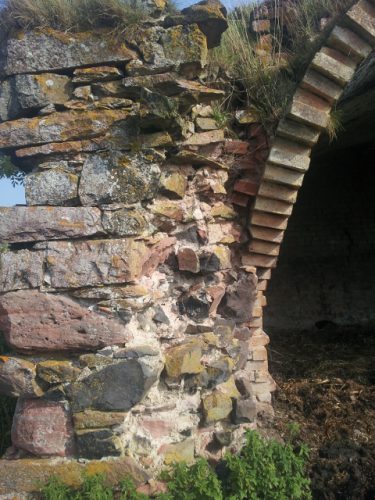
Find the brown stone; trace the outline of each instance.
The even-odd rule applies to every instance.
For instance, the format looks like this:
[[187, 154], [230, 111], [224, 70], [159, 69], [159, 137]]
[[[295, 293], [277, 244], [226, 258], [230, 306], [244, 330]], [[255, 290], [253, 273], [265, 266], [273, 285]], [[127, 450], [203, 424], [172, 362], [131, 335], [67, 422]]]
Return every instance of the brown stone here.
[[308, 125], [312, 125], [319, 129], [325, 129], [327, 125], [331, 108], [330, 104], [326, 101], [303, 89], [298, 89], [294, 95], [292, 104], [288, 115], [293, 119]]
[[17, 206], [15, 207], [4, 207], [0, 208], [0, 241], [5, 242], [16, 242], [39, 241], [50, 239], [59, 239], [83, 237], [102, 233], [103, 231], [100, 220], [101, 212], [97, 208], [79, 207], [27, 207]]
[[264, 180], [261, 184], [258, 194], [264, 197], [277, 200], [281, 200], [292, 204], [296, 202], [298, 193], [298, 189], [292, 186], [288, 186], [274, 183]]
[[202, 402], [204, 415], [206, 424], [211, 424], [221, 420], [225, 419], [229, 416], [232, 411], [233, 407], [232, 398], [227, 395], [215, 390], [213, 393], [205, 397]]
[[375, 11], [375, 7], [371, 0], [370, 1], [364, 0], [360, 0], [346, 13], [346, 20], [349, 24], [351, 28], [355, 31], [372, 45], [375, 43], [375, 29], [374, 25]]
[[63, 403], [52, 402], [40, 399], [19, 399], [17, 404], [13, 422], [11, 437], [13, 445], [21, 449], [38, 456], [71, 456], [74, 452], [74, 447], [73, 428], [70, 416], [66, 410]]
[[264, 172], [264, 180], [266, 180], [278, 184], [294, 187], [298, 187], [302, 186], [303, 181], [304, 177], [304, 173], [299, 171], [295, 171], [281, 166], [277, 166], [267, 162]]
[[81, 371], [79, 368], [75, 367], [68, 361], [47, 360], [39, 362], [36, 369], [38, 378], [51, 385], [70, 382], [74, 381], [79, 375]]
[[74, 425], [75, 429], [91, 429], [112, 427], [116, 425], [121, 425], [124, 421], [128, 413], [118, 412], [103, 412], [91, 410], [87, 410], [82, 412], [76, 413], [73, 416]]
[[167, 445], [166, 445], [159, 450], [160, 453], [164, 455], [164, 463], [167, 465], [172, 465], [173, 463], [184, 462], [191, 464], [194, 460], [194, 439], [189, 438], [182, 441], [183, 442]]
[[183, 198], [185, 194], [187, 186], [187, 180], [186, 176], [181, 172], [175, 171], [177, 172], [172, 172], [163, 174], [161, 178], [161, 184], [164, 191], [172, 198]]
[[198, 273], [200, 270], [199, 259], [197, 253], [192, 248], [187, 247], [183, 248], [179, 248], [177, 256], [180, 271], [188, 271], [194, 273]]
[[224, 131], [221, 129], [215, 130], [193, 134], [192, 136], [183, 143], [186, 146], [200, 146], [217, 142], [220, 142], [224, 140]]
[[39, 386], [35, 379], [36, 375], [35, 366], [32, 362], [19, 358], [4, 356], [0, 356], [0, 394], [2, 394], [13, 397], [33, 397], [42, 395], [43, 391]]
[[168, 349], [165, 355], [165, 368], [168, 376], [172, 378], [177, 378], [184, 374], [195, 374], [203, 372], [203, 367], [201, 363], [202, 353], [201, 343], [196, 340]]
[[4, 333], [5, 339], [9, 346], [17, 350], [26, 352], [33, 351], [62, 351], [93, 350], [109, 345], [125, 343], [129, 337], [122, 324], [116, 321], [102, 316], [82, 307], [68, 297], [46, 294], [36, 291], [18, 291], [3, 295], [0, 299], [0, 328]]
[[268, 198], [262, 196], [258, 196], [255, 203], [254, 208], [259, 211], [268, 212], [281, 215], [291, 215], [293, 209], [293, 205], [287, 202]]
[[269, 32], [270, 30], [270, 20], [266, 19], [261, 19], [263, 20], [256, 20], [252, 22], [252, 30], [256, 33], [262, 33]]
[[335, 49], [340, 50], [349, 57], [355, 58], [357, 62], [360, 62], [370, 54], [373, 48], [361, 38], [352, 31], [344, 27], [338, 25], [334, 27], [328, 40], [328, 44]]
[[78, 68], [74, 70], [72, 79], [73, 83], [78, 83], [83, 84], [95, 82], [101, 82], [109, 80], [116, 80], [114, 79], [119, 78], [124, 75], [117, 67], [109, 66], [94, 66], [96, 67], [82, 68]]

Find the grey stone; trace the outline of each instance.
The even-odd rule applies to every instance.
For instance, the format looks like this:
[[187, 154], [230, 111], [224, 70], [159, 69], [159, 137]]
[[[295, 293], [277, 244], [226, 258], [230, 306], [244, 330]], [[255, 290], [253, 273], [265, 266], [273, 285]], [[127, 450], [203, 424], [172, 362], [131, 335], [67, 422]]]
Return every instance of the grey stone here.
[[257, 412], [257, 406], [255, 401], [251, 397], [246, 399], [240, 399], [236, 401], [236, 411], [235, 413], [236, 423], [249, 422], [254, 422], [256, 418]]
[[125, 203], [130, 204], [143, 200], [153, 198], [157, 191], [159, 185], [160, 169], [158, 164], [154, 155], [150, 155], [146, 153], [128, 154], [130, 155], [104, 153], [94, 155], [88, 158], [84, 164], [79, 189], [79, 196], [83, 205], [92, 205], [112, 203]]
[[9, 119], [9, 112], [11, 105], [11, 88], [9, 80], [4, 80], [6, 81], [0, 82], [0, 122], [5, 121]]
[[41, 286], [43, 278], [43, 262], [44, 252], [24, 250], [19, 250], [21, 251], [13, 252], [9, 251], [4, 253], [0, 253], [0, 293], [3, 292], [22, 289], [35, 288]]
[[256, 297], [256, 291], [257, 279], [255, 275], [243, 273], [238, 278], [233, 284], [227, 286], [225, 294], [218, 308], [218, 313], [225, 318], [232, 318], [237, 323], [241, 323], [249, 321], [252, 319], [252, 312]]
[[7, 75], [50, 71], [73, 68], [90, 65], [97, 65], [102, 63], [125, 62], [129, 61], [136, 57], [134, 52], [128, 49], [124, 43], [114, 43], [107, 33], [95, 31], [95, 33], [63, 33], [49, 29], [44, 32], [31, 31], [23, 33], [23, 37], [9, 38], [2, 45], [0, 56], [0, 73]]
[[116, 283], [124, 283], [139, 278], [142, 274], [144, 265], [149, 258], [150, 252], [145, 243], [128, 238], [123, 240], [96, 240], [77, 242], [51, 242], [47, 244], [47, 269], [50, 276], [51, 286], [55, 288], [75, 288]]
[[130, 209], [123, 208], [115, 211], [106, 211], [103, 213], [102, 222], [104, 230], [108, 233], [117, 236], [133, 236], [143, 234], [147, 226], [147, 222], [144, 216], [142, 208]]
[[0, 394], [2, 394], [13, 397], [34, 397], [43, 395], [43, 390], [38, 385], [36, 381], [36, 372], [34, 363], [28, 361], [20, 358], [1, 356], [0, 359]]
[[4, 207], [0, 208], [0, 241], [13, 243], [17, 242], [40, 241], [54, 239], [74, 238], [94, 235], [103, 233], [101, 222], [101, 213], [99, 209], [88, 207], [28, 207], [17, 206], [13, 207]]
[[76, 202], [78, 198], [78, 176], [74, 174], [66, 172], [61, 169], [51, 169], [43, 172], [33, 173], [26, 176], [25, 181], [25, 194], [27, 205], [62, 205]]
[[121, 454], [121, 450], [119, 440], [111, 429], [99, 429], [99, 430], [85, 431], [80, 431], [76, 432], [76, 437], [77, 453], [79, 457], [90, 459], [99, 459], [108, 456], [118, 456]]
[[[137, 359], [131, 359], [114, 364], [103, 368], [99, 371], [93, 373], [84, 379], [75, 382], [70, 388], [70, 396], [72, 400], [72, 407], [75, 412], [84, 410], [87, 408], [103, 411], [127, 411], [141, 401], [151, 387], [157, 380], [161, 370], [162, 366], [158, 357], [152, 356], [148, 356]], [[145, 358], [154, 360], [146, 365]]]
[[113, 319], [110, 319], [81, 306], [70, 298], [60, 295], [45, 294], [38, 291], [25, 291], [11, 292], [0, 297], [0, 328], [4, 335], [6, 342], [10, 347], [24, 352], [67, 351], [93, 350], [110, 345], [123, 344], [129, 339], [129, 334], [121, 323]]

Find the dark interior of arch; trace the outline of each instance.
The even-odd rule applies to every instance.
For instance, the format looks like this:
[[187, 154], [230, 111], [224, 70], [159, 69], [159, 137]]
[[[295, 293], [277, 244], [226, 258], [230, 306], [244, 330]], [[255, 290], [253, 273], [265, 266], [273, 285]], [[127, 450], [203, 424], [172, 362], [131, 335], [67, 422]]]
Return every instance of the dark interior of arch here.
[[[274, 271], [267, 294], [268, 304], [265, 315], [265, 328], [270, 333], [280, 331], [299, 331], [323, 328], [327, 326], [352, 327], [356, 329], [369, 329], [375, 325], [375, 288], [374, 283], [375, 265], [375, 78], [368, 69], [362, 73], [367, 78], [358, 78], [348, 90], [338, 108], [343, 126], [336, 140], [330, 144], [325, 135], [313, 152], [311, 165], [299, 194], [281, 249], [278, 266]], [[373, 71], [375, 67], [373, 57], [367, 62]]]

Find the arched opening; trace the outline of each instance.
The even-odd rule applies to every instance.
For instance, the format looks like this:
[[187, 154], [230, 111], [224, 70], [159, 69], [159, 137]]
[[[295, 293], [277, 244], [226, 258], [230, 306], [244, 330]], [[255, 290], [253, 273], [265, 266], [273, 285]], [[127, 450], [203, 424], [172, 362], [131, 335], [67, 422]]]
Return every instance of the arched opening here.
[[375, 253], [375, 198], [373, 194], [375, 179], [373, 164], [375, 148], [375, 82], [372, 57], [365, 64], [366, 73], [361, 72], [347, 90], [337, 108], [341, 123], [337, 138], [330, 143], [326, 134], [313, 150], [310, 168], [306, 175], [286, 231], [277, 266], [273, 273], [267, 293], [268, 304], [264, 319], [265, 329], [270, 336], [270, 372], [275, 378], [279, 389], [275, 396], [276, 426], [282, 429], [285, 421], [290, 420], [300, 424], [302, 436], [312, 447], [312, 468], [313, 488], [316, 498], [373, 498], [375, 447], [372, 424], [375, 415], [373, 403], [375, 376], [375, 339], [374, 335], [375, 313], [373, 306], [375, 300], [374, 275]]

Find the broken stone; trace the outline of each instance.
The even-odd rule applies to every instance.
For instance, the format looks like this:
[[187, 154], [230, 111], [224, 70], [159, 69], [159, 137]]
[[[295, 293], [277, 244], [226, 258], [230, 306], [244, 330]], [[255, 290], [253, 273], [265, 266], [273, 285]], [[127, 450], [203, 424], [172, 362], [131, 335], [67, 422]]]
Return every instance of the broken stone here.
[[126, 62], [136, 57], [135, 53], [128, 49], [124, 43], [118, 43], [114, 44], [106, 32], [64, 33], [50, 29], [41, 31], [25, 31], [22, 37], [9, 38], [4, 42], [0, 56], [0, 72], [7, 75], [42, 72], [86, 66], [109, 62]]
[[80, 356], [79, 359], [80, 365], [84, 367], [89, 367], [87, 368], [94, 369], [99, 368], [113, 364], [113, 360], [112, 357], [98, 354], [88, 353], [90, 354], [85, 354]]
[[63, 405], [65, 404], [48, 401], [41, 399], [21, 399], [18, 400], [15, 412], [11, 435], [13, 445], [34, 455], [41, 456], [59, 456], [63, 457], [73, 455], [74, 451], [74, 444], [73, 429], [70, 416]]
[[215, 130], [219, 128], [215, 120], [211, 118], [197, 117], [196, 122], [198, 129], [202, 131], [206, 131]]
[[168, 349], [165, 355], [165, 366], [167, 375], [172, 378], [177, 378], [185, 374], [196, 374], [203, 371], [203, 367], [201, 363], [202, 353], [201, 345], [200, 341], [194, 340], [178, 346]]
[[0, 208], [0, 241], [16, 243], [17, 242], [40, 241], [51, 239], [59, 239], [83, 237], [103, 233], [100, 218], [101, 214], [99, 210], [95, 208], [81, 207], [27, 207], [17, 206], [15, 207], [6, 207]]
[[111, 427], [119, 425], [123, 423], [128, 413], [112, 412], [103, 412], [88, 410], [86, 411], [74, 414], [73, 417], [74, 422], [74, 426], [76, 430], [87, 429], [96, 429], [101, 428]]
[[236, 401], [236, 406], [235, 413], [236, 423], [249, 422], [254, 422], [256, 418], [257, 414], [257, 405], [255, 401], [251, 398], [245, 399], [240, 399]]
[[227, 395], [221, 393], [215, 390], [213, 393], [203, 398], [202, 403], [203, 407], [203, 411], [205, 419], [205, 423], [208, 425], [227, 418], [232, 411], [233, 407], [232, 399]]
[[187, 186], [187, 182], [186, 175], [185, 176], [181, 173], [177, 172], [167, 173], [162, 175], [161, 180], [161, 185], [164, 192], [172, 198], [183, 198], [185, 194]]
[[21, 289], [36, 288], [42, 285], [43, 277], [43, 260], [44, 252], [31, 251], [27, 250], [19, 250], [21, 251], [14, 252], [10, 251], [2, 253], [0, 251], [0, 292], [4, 292]]
[[218, 311], [223, 317], [232, 318], [238, 323], [246, 322], [251, 320], [253, 307], [256, 299], [256, 291], [257, 279], [255, 275], [251, 273], [244, 273], [238, 277], [237, 281], [227, 287], [225, 295], [219, 306]]
[[35, 379], [36, 375], [35, 366], [32, 362], [19, 358], [4, 356], [0, 356], [0, 394], [6, 395], [12, 397], [37, 397], [42, 395], [43, 391], [39, 386]]
[[160, 170], [155, 157], [141, 153], [129, 155], [102, 153], [103, 154], [94, 155], [87, 159], [83, 167], [81, 180], [79, 188], [79, 195], [83, 205], [93, 205], [111, 203], [125, 203], [130, 204], [143, 200], [152, 198], [157, 191], [160, 174]]
[[104, 82], [110, 80], [114, 80], [123, 76], [123, 72], [116, 67], [108, 66], [94, 66], [96, 67], [82, 68], [78, 68], [74, 70], [72, 82], [75, 83], [85, 84], [95, 82]]
[[128, 340], [129, 335], [120, 323], [90, 311], [82, 307], [71, 299], [61, 295], [57, 296], [34, 291], [18, 291], [3, 295], [0, 299], [0, 327], [9, 346], [17, 350], [26, 352], [31, 351], [65, 351], [94, 350], [108, 345], [123, 344]]
[[217, 130], [213, 130], [194, 134], [186, 140], [183, 144], [185, 146], [200, 146], [224, 141], [224, 132], [221, 128]]
[[79, 457], [90, 459], [99, 459], [105, 456], [117, 456], [121, 455], [120, 439], [109, 429], [98, 429], [100, 430], [86, 431], [79, 431], [75, 434], [77, 446], [77, 452]]
[[200, 270], [199, 258], [195, 250], [186, 246], [185, 248], [180, 248], [177, 255], [179, 268], [180, 271], [188, 271], [194, 273], [198, 273]]
[[191, 464], [194, 460], [194, 439], [190, 438], [178, 443], [166, 445], [160, 450], [160, 453], [164, 454], [164, 463], [167, 465], [172, 465], [173, 463], [184, 462]]
[[147, 222], [141, 208], [133, 209], [124, 209], [126, 208], [113, 211], [106, 211], [103, 213], [102, 222], [104, 230], [108, 233], [114, 236], [121, 236], [119, 237], [140, 235], [144, 233], [147, 227]]
[[180, 314], [185, 314], [191, 319], [195, 321], [203, 320], [208, 318], [209, 313], [211, 305], [206, 292], [202, 287], [197, 290], [191, 290], [181, 296], [178, 302], [179, 310]]
[[79, 375], [81, 371], [80, 369], [75, 367], [68, 361], [63, 361], [50, 360], [46, 361], [38, 362], [36, 369], [38, 378], [51, 385], [70, 382], [74, 381]]
[[170, 321], [168, 317], [160, 306], [157, 306], [154, 308], [155, 312], [155, 313], [152, 319], [153, 319], [154, 322], [169, 325], [170, 323]]
[[75, 382], [70, 387], [69, 391], [72, 402], [72, 406], [74, 413], [88, 409], [103, 411], [128, 411], [143, 399], [151, 387], [157, 380], [162, 367], [159, 357], [153, 356], [151, 357], [147, 356], [143, 358], [126, 360], [103, 368], [99, 371], [93, 373], [85, 378]]

